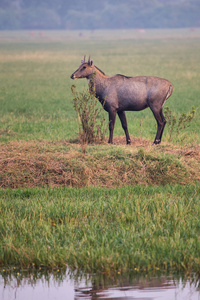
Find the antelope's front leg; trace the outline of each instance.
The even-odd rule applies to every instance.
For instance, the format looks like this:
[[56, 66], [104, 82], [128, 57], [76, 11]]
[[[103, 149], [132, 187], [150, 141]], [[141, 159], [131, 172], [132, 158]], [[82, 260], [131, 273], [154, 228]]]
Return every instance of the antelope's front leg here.
[[126, 116], [124, 111], [119, 111], [118, 114], [119, 117], [122, 125], [122, 127], [124, 130], [126, 137], [126, 143], [128, 144], [132, 143], [131, 142], [128, 130]]
[[111, 143], [112, 145], [113, 141], [113, 134], [115, 122], [116, 116], [116, 111], [110, 111], [109, 114], [109, 138], [108, 143]]

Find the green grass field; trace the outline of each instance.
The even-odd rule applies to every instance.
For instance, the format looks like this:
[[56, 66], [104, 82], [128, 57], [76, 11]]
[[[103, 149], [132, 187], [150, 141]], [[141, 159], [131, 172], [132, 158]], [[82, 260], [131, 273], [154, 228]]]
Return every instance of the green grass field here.
[[139, 186], [116, 189], [91, 188], [77, 189], [62, 188], [54, 189], [33, 189], [0, 191], [1, 216], [0, 223], [1, 232], [0, 247], [0, 264], [5, 266], [14, 265], [33, 268], [41, 266], [52, 268], [58, 266], [66, 266], [88, 272], [107, 272], [150, 271], [157, 269], [168, 271], [174, 268], [185, 272], [198, 271], [200, 263], [199, 259], [200, 247], [199, 231], [200, 197], [200, 185], [193, 186], [168, 185], [164, 187], [150, 187]]
[[[200, 153], [199, 149], [200, 137], [200, 72], [200, 30], [178, 29], [180, 30], [151, 30], [141, 33], [136, 30], [119, 31], [73, 32], [0, 32], [0, 169], [0, 266], [40, 267], [67, 266], [89, 272], [124, 272], [130, 270], [140, 271], [158, 269], [167, 270], [173, 268], [187, 272], [198, 271], [200, 264], [199, 216], [200, 190]], [[124, 134], [120, 123], [117, 119], [114, 134], [114, 145], [88, 145], [85, 155], [78, 141], [78, 125], [71, 92], [71, 85], [75, 83], [79, 92], [87, 87], [87, 80], [71, 81], [70, 76], [79, 66], [84, 55], [90, 55], [96, 65], [110, 76], [119, 73], [129, 76], [148, 75], [163, 77], [171, 81], [174, 87], [173, 95], [165, 102], [177, 119], [183, 113], [188, 113], [195, 105], [196, 115], [190, 126], [169, 140], [169, 129], [166, 125], [161, 146], [151, 147], [156, 133], [156, 123], [151, 111], [147, 109], [141, 112], [127, 112], [129, 130], [133, 144], [126, 147]]]
[[[78, 37], [76, 32], [65, 35], [58, 32], [47, 33], [42, 38], [37, 32], [33, 38], [29, 32], [7, 33], [7, 40], [5, 33], [0, 33], [0, 62], [1, 70], [0, 79], [1, 83], [0, 104], [0, 141], [39, 139], [59, 140], [76, 138], [78, 129], [74, 111], [70, 85], [75, 83], [80, 91], [87, 86], [87, 80], [72, 81], [69, 77], [78, 67], [84, 55], [91, 55], [95, 64], [107, 74], [111, 76], [117, 73], [133, 76], [140, 75], [152, 75], [167, 78], [174, 84], [174, 94], [167, 100], [166, 104], [173, 112], [177, 114], [189, 111], [193, 105], [199, 109], [200, 55], [200, 30], [194, 33], [185, 28], [185, 32], [180, 30], [174, 31], [152, 31], [140, 34], [136, 31], [119, 32], [118, 39], [115, 32], [103, 32], [91, 33], [91, 38], [87, 32]], [[143, 137], [152, 141], [154, 140], [156, 129], [156, 122], [150, 110], [147, 109], [141, 112], [128, 112], [128, 124], [130, 133], [134, 136], [140, 136], [140, 120], [143, 119]], [[197, 109], [196, 119], [188, 130], [190, 143], [193, 137], [199, 141], [200, 110]], [[120, 123], [117, 118], [114, 136], [124, 134]], [[167, 128], [162, 140], [166, 140]]]

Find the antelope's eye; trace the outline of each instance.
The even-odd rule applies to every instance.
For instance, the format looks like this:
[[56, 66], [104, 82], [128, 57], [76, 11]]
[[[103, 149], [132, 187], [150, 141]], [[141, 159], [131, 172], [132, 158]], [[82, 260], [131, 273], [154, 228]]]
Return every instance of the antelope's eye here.
[[83, 66], [81, 70], [82, 72], [85, 68], [86, 70], [86, 66]]

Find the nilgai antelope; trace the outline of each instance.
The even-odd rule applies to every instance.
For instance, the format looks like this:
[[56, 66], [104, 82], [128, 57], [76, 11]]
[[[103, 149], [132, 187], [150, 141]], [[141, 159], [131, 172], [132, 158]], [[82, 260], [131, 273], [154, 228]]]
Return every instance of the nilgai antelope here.
[[142, 76], [130, 77], [119, 74], [112, 77], [107, 76], [98, 68], [94, 65], [93, 61], [89, 58], [87, 63], [84, 57], [79, 68], [71, 75], [71, 79], [86, 78], [89, 83], [89, 88], [92, 93], [95, 93], [95, 97], [100, 101], [104, 108], [109, 114], [109, 139], [108, 143], [113, 143], [113, 132], [117, 113], [119, 117], [126, 136], [126, 144], [132, 143], [131, 142], [127, 126], [125, 111], [140, 111], [148, 107], [150, 108], [157, 122], [157, 133], [153, 144], [160, 144], [166, 121], [163, 114], [163, 106], [165, 102], [171, 95], [173, 91], [173, 87], [172, 83], [165, 79], [151, 76]]

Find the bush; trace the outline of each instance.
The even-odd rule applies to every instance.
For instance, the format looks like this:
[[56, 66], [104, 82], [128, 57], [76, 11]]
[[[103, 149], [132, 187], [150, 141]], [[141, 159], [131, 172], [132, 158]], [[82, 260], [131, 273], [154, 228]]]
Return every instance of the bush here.
[[107, 128], [105, 117], [105, 113], [103, 108], [97, 100], [93, 94], [88, 91], [78, 92], [76, 90], [76, 86], [72, 84], [71, 90], [72, 90], [74, 105], [77, 114], [79, 129], [79, 136], [81, 144], [95, 143], [99, 143], [104, 141]]
[[168, 127], [169, 139], [170, 142], [175, 134], [176, 138], [178, 138], [183, 130], [184, 129], [189, 127], [192, 120], [194, 119], [196, 111], [194, 105], [189, 113], [183, 113], [179, 116], [178, 116], [174, 113], [173, 115], [172, 112], [169, 108], [170, 107], [165, 107], [164, 112]]

